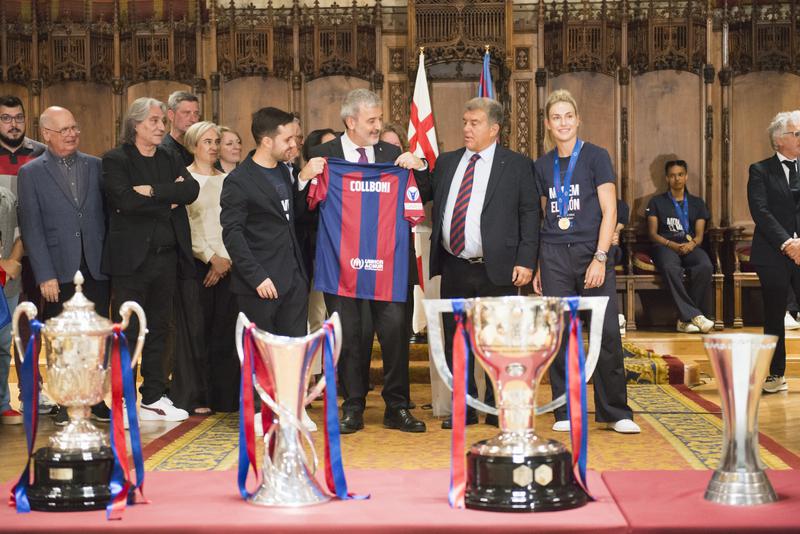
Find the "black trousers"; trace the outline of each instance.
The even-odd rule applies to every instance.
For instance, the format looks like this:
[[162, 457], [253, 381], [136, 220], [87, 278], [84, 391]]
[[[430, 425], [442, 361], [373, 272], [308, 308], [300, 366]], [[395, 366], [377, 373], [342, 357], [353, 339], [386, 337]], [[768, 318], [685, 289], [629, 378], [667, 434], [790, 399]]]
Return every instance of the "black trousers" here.
[[[444, 252], [440, 290], [441, 297], [447, 299], [518, 295], [518, 288], [512, 284], [500, 286], [493, 284], [487, 275], [484, 263], [473, 263]], [[455, 321], [452, 314], [445, 314], [443, 318], [443, 326], [445, 342], [445, 355], [448, 367], [452, 370], [452, 358], [453, 338], [455, 331]], [[491, 406], [495, 406], [495, 393], [491, 382], [487, 376], [484, 402]], [[477, 398], [478, 392], [474, 372], [469, 372], [468, 393]], [[470, 361], [474, 362], [474, 353], [470, 353]]]
[[[657, 269], [667, 284], [674, 301], [678, 309], [681, 320], [687, 322], [698, 315], [711, 316], [711, 286], [713, 267], [708, 255], [703, 249], [697, 248], [683, 256], [663, 245], [653, 245], [652, 256]], [[687, 285], [683, 283], [682, 275], [685, 270], [687, 277]]]
[[800, 268], [786, 257], [783, 265], [777, 266], [764, 266], [758, 265], [754, 266], [761, 284], [764, 315], [764, 334], [778, 336], [777, 344], [770, 364], [770, 375], [785, 375], [786, 359], [785, 334], [784, 317], [786, 312], [787, 294], [791, 293], [800, 294]]
[[407, 408], [409, 403], [409, 342], [405, 327], [406, 303], [365, 300], [325, 293], [324, 297], [328, 313], [338, 312], [342, 322], [342, 350], [338, 364], [340, 383], [344, 400], [342, 410], [347, 413], [356, 413], [364, 411], [369, 384], [368, 381], [370, 360], [369, 353], [365, 351], [362, 324], [367, 318], [371, 319], [380, 344], [383, 363], [384, 383], [382, 395], [387, 408], [394, 409]]
[[196, 261], [197, 282], [199, 287], [199, 296], [203, 314], [203, 330], [205, 334], [205, 356], [208, 385], [209, 406], [216, 411], [231, 412], [238, 410], [240, 375], [240, 366], [235, 345], [235, 327], [238, 311], [237, 299], [230, 291], [230, 274], [219, 280], [217, 284], [209, 288], [203, 287], [203, 281], [209, 268], [206, 264]]
[[[592, 242], [582, 243], [556, 244], [541, 242], [539, 254], [543, 295], [560, 297], [573, 296], [609, 296], [603, 323], [603, 333], [598, 362], [593, 377], [595, 408], [595, 417], [598, 422], [615, 422], [619, 420], [632, 418], [632, 411], [627, 404], [626, 378], [624, 368], [624, 358], [619, 330], [615, 275], [612, 265], [607, 262], [604, 283], [600, 288], [584, 289], [584, 279], [586, 271], [593, 258], [597, 246]], [[553, 399], [565, 393], [565, 353], [569, 331], [565, 328], [565, 333], [559, 353], [549, 369]], [[566, 405], [555, 410], [556, 421], [567, 419]]]
[[255, 323], [258, 328], [273, 334], [294, 337], [299, 337], [307, 335], [308, 301], [308, 283], [300, 271], [296, 270], [289, 288], [275, 299], [263, 299], [255, 293], [244, 295], [240, 294], [236, 295], [239, 310], [245, 314], [249, 320]]
[[[160, 253], [151, 250], [142, 265], [131, 275], [112, 277], [112, 298], [115, 321], [120, 321], [119, 308], [122, 303], [129, 300], [139, 303], [145, 312], [148, 330], [141, 359], [141, 373], [143, 381], [139, 389], [142, 404], [150, 404], [159, 400], [167, 391], [167, 379], [171, 370], [168, 368], [169, 362], [165, 352], [167, 339], [174, 324], [172, 310], [177, 281], [177, 255], [174, 248]], [[126, 335], [132, 352], [134, 349], [139, 330], [138, 319], [133, 314]]]

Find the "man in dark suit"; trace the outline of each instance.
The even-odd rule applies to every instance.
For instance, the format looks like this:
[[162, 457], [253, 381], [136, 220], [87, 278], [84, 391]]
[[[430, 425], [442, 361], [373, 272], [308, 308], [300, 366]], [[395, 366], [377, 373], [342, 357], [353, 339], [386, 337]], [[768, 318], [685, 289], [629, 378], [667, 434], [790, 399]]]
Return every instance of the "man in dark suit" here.
[[751, 261], [754, 265], [762, 287], [764, 310], [764, 333], [778, 336], [778, 342], [771, 362], [769, 375], [762, 388], [767, 393], [786, 391], [788, 387], [784, 378], [786, 362], [784, 315], [786, 311], [786, 295], [791, 291], [800, 294], [800, 216], [800, 171], [797, 160], [800, 156], [800, 111], [778, 113], [772, 120], [768, 131], [775, 154], [771, 157], [750, 166], [747, 190], [750, 211], [755, 224], [751, 255]]
[[[473, 297], [515, 295], [519, 288], [530, 283], [537, 262], [539, 218], [536, 189], [530, 159], [499, 146], [498, 139], [503, 117], [502, 107], [497, 101], [486, 98], [475, 98], [466, 103], [463, 119], [464, 148], [443, 154], [439, 157], [431, 183], [433, 190], [433, 211], [430, 264], [430, 276], [441, 275], [441, 298], [469, 298]], [[452, 338], [455, 326], [451, 316], [445, 316], [445, 347], [448, 364], [452, 359]], [[494, 392], [487, 382], [485, 403], [494, 405]], [[474, 396], [478, 393], [474, 376], [470, 375], [468, 392]], [[474, 409], [468, 409], [467, 424], [477, 424], [477, 414]], [[488, 415], [486, 423], [497, 425], [497, 417]], [[452, 428], [452, 421], [450, 417], [442, 423], [442, 428]]]
[[[325, 301], [329, 314], [337, 310], [342, 318], [343, 334], [342, 354], [339, 363], [339, 375], [344, 398], [340, 428], [341, 433], [353, 433], [363, 428], [363, 417], [368, 389], [369, 354], [362, 331], [362, 323], [370, 319], [380, 342], [383, 361], [384, 383], [382, 394], [385, 402], [384, 427], [410, 432], [425, 432], [425, 424], [415, 418], [409, 409], [409, 372], [408, 367], [409, 351], [406, 321], [406, 302], [366, 300], [325, 293]], [[382, 124], [382, 102], [376, 94], [363, 88], [349, 92], [340, 109], [346, 130], [340, 137], [310, 149], [312, 158], [298, 176], [302, 179], [311, 179], [322, 171], [326, 156], [358, 163], [375, 163], [392, 162], [401, 167], [414, 170], [420, 189], [427, 180], [426, 163], [409, 152], [403, 153], [395, 146], [379, 140]], [[371, 344], [371, 334], [366, 342]], [[363, 329], [370, 334], [372, 329]]]
[[[166, 342], [172, 323], [172, 304], [178, 278], [187, 279], [194, 277], [194, 262], [188, 216], [185, 207], [198, 197], [199, 185], [174, 153], [160, 146], [165, 132], [164, 119], [166, 106], [155, 98], [142, 97], [132, 103], [125, 118], [121, 145], [105, 154], [102, 159], [104, 186], [110, 218], [103, 260], [103, 270], [111, 276], [115, 311], [126, 300], [136, 301], [143, 307], [147, 318], [148, 333], [141, 360], [142, 384], [139, 390], [142, 397], [138, 418], [145, 421], [180, 421], [189, 417], [186, 411], [175, 407], [167, 395]], [[138, 334], [139, 324], [133, 319], [126, 336], [133, 342]]]
[[294, 116], [277, 108], [267, 107], [254, 112], [251, 128], [257, 147], [225, 180], [222, 191], [220, 220], [223, 230], [223, 241], [233, 262], [230, 290], [236, 294], [240, 310], [261, 329], [284, 336], [302, 336], [306, 334], [308, 282], [294, 228], [295, 218], [305, 210], [305, 181], [300, 188], [293, 189], [288, 167], [284, 164], [296, 147]]
[[[101, 272], [101, 260], [106, 230], [104, 204], [101, 186], [102, 165], [99, 158], [79, 152], [80, 130], [71, 111], [55, 106], [47, 109], [41, 115], [39, 124], [43, 138], [48, 148], [41, 157], [30, 162], [20, 169], [18, 177], [20, 230], [25, 240], [28, 257], [31, 263], [34, 277], [45, 301], [43, 319], [59, 315], [65, 302], [76, 293], [73, 281], [76, 271], [80, 270], [84, 279], [82, 290], [85, 296], [95, 304], [95, 309], [101, 316], [109, 317], [109, 286], [107, 276]], [[92, 417], [100, 421], [109, 421], [109, 409], [101, 402], [92, 407]], [[56, 415], [56, 425], [64, 425], [68, 422], [67, 411], [62, 409]]]

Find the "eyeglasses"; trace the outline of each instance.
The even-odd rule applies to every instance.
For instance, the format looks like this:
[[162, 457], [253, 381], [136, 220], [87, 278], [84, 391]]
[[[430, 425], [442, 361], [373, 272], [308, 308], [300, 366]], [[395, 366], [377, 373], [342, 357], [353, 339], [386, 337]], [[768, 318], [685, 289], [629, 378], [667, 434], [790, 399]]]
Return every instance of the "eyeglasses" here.
[[76, 126], [71, 126], [63, 128], [56, 130], [48, 128], [42, 127], [44, 129], [58, 134], [62, 136], [72, 134], [76, 134], [74, 135], [80, 134], [81, 130], [80, 130], [79, 126], [75, 125]]
[[2, 114], [0, 117], [0, 121], [4, 124], [9, 124], [12, 122], [21, 123], [25, 123], [25, 114], [20, 114], [16, 115]]
[[800, 138], [800, 130], [796, 131], [791, 131], [783, 132], [782, 136], [783, 135], [792, 135], [796, 137], [796, 138]]

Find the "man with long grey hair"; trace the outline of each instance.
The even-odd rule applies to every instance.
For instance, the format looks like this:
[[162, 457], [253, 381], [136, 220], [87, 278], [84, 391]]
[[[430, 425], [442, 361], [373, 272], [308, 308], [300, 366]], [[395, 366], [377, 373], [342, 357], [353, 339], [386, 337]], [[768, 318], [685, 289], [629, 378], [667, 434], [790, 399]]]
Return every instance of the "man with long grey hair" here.
[[778, 113], [771, 121], [767, 131], [774, 155], [750, 166], [747, 190], [750, 211], [755, 224], [751, 255], [751, 260], [759, 277], [762, 289], [764, 308], [764, 333], [779, 336], [771, 363], [769, 375], [763, 386], [764, 393], [775, 393], [789, 389], [785, 379], [786, 356], [784, 316], [786, 309], [786, 295], [791, 291], [800, 294], [800, 179], [798, 160], [800, 156], [800, 111]]
[[[141, 361], [142, 379], [139, 418], [143, 420], [180, 421], [188, 417], [187, 411], [174, 407], [167, 395], [167, 373], [164, 360], [165, 343], [172, 324], [172, 303], [178, 277], [185, 279], [195, 276], [189, 222], [185, 206], [198, 197], [199, 185], [174, 153], [160, 146], [165, 133], [165, 105], [154, 98], [142, 97], [132, 103], [123, 123], [122, 144], [103, 155], [103, 186], [108, 199], [109, 229], [104, 251], [103, 268], [112, 278], [113, 309], [118, 310], [121, 303], [128, 300], [136, 301], [143, 306], [147, 318], [148, 334]], [[135, 340], [140, 326], [133, 318], [127, 333], [129, 340]]]

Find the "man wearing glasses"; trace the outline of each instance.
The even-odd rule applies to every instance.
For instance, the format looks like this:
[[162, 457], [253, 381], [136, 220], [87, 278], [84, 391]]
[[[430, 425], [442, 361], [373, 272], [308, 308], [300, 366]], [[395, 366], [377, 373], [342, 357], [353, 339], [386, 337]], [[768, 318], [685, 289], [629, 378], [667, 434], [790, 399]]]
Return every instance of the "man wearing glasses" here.
[[[22, 285], [21, 278], [23, 247], [18, 235], [16, 206], [17, 202], [17, 176], [19, 168], [44, 152], [45, 146], [26, 137], [26, 130], [24, 106], [17, 96], [5, 95], [0, 98], [0, 268], [6, 275], [4, 290], [9, 309], [12, 314], [19, 300]], [[11, 408], [8, 384], [8, 376], [10, 367], [11, 325], [0, 329], [0, 424], [18, 424], [22, 422], [21, 413]], [[51, 403], [40, 396], [40, 413], [47, 413], [53, 408]], [[38, 292], [29, 292], [26, 284], [26, 293], [29, 300], [38, 301]], [[17, 356], [16, 366], [20, 369], [20, 363]], [[33, 290], [36, 284], [31, 283]]]
[[[101, 260], [106, 231], [103, 198], [101, 189], [102, 165], [99, 158], [79, 152], [80, 130], [72, 113], [65, 108], [54, 106], [43, 111], [39, 123], [42, 137], [48, 148], [42, 156], [22, 167], [19, 172], [19, 212], [21, 233], [34, 276], [45, 302], [43, 313], [45, 319], [61, 314], [63, 304], [75, 294], [73, 278], [79, 269], [84, 279], [82, 290], [86, 297], [93, 302], [99, 314], [108, 317], [109, 305], [109, 284], [107, 276], [101, 273]], [[92, 408], [92, 418], [101, 421], [109, 421], [109, 409], [101, 402]], [[68, 420], [66, 410], [60, 410], [56, 417], [55, 424], [66, 424]]]
[[771, 363], [769, 375], [763, 386], [764, 393], [775, 393], [789, 389], [784, 377], [786, 362], [784, 315], [786, 311], [786, 296], [791, 290], [800, 295], [800, 209], [800, 170], [797, 165], [800, 154], [800, 111], [778, 113], [772, 120], [767, 130], [775, 155], [750, 166], [747, 191], [750, 211], [755, 224], [751, 255], [751, 259], [761, 282], [764, 310], [764, 334], [779, 336]]

